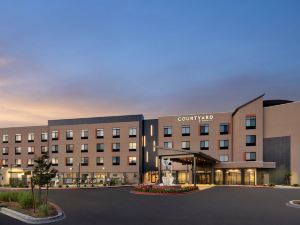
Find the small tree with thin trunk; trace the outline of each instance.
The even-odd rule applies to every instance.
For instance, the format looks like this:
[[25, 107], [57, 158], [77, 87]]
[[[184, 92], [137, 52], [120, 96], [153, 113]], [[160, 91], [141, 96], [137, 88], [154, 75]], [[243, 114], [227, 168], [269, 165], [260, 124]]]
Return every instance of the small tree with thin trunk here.
[[48, 201], [48, 190], [51, 179], [55, 177], [57, 173], [56, 169], [51, 168], [51, 162], [49, 162], [49, 156], [48, 154], [44, 154], [35, 160], [35, 166], [33, 172], [32, 179], [32, 183], [33, 189], [36, 184], [38, 187], [38, 201], [42, 203], [42, 187], [46, 186], [46, 190], [45, 203], [46, 205]]

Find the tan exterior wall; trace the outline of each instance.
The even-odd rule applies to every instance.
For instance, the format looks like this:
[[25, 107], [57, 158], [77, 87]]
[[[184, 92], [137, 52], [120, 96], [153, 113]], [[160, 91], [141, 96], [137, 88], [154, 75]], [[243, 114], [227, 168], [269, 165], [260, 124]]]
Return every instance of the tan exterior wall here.
[[275, 106], [264, 108], [264, 137], [267, 138], [287, 136], [291, 136], [291, 168], [292, 178], [291, 180], [292, 184], [300, 184], [300, 165], [299, 161], [300, 157], [300, 118], [299, 120], [300, 112], [300, 101], [291, 103]]
[[[250, 103], [243, 107], [239, 109], [233, 117], [233, 131], [234, 135], [233, 138], [233, 161], [238, 162], [245, 161], [245, 152], [256, 152], [256, 161], [263, 161], [263, 103], [263, 98], [261, 97], [255, 101]], [[256, 129], [246, 129], [245, 122], [246, 116], [250, 115], [256, 116]], [[256, 135], [256, 146], [246, 146], [246, 135]]]

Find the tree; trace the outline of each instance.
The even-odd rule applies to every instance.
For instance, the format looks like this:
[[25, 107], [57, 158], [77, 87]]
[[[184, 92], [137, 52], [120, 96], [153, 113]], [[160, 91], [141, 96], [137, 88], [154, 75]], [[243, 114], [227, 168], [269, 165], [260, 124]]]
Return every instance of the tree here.
[[49, 162], [49, 156], [48, 154], [44, 154], [35, 160], [35, 164], [32, 177], [32, 184], [33, 188], [36, 184], [38, 187], [39, 193], [38, 198], [39, 202], [41, 202], [42, 196], [42, 187], [46, 186], [46, 191], [45, 204], [47, 204], [48, 200], [48, 195], [49, 185], [51, 181], [51, 179], [55, 177], [57, 173], [57, 170], [50, 167], [52, 166], [51, 162]]

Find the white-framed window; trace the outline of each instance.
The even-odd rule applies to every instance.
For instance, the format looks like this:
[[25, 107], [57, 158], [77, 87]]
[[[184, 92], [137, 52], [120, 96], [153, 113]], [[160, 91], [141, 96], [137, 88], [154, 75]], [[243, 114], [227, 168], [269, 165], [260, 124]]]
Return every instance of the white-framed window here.
[[15, 159], [15, 165], [17, 166], [21, 166], [22, 162], [21, 159]]
[[81, 152], [88, 152], [88, 144], [81, 144]]
[[136, 165], [137, 161], [137, 158], [134, 156], [129, 156], [128, 159], [128, 164], [131, 165]]
[[221, 162], [225, 162], [229, 161], [229, 156], [227, 155], [220, 155], [220, 160]]
[[67, 130], [66, 133], [66, 139], [68, 140], [72, 140], [74, 135], [73, 132], [73, 130]]
[[27, 161], [27, 165], [29, 166], [33, 166], [34, 164], [34, 159], [29, 158]]
[[21, 142], [22, 140], [22, 135], [20, 134], [16, 134], [15, 137], [15, 142]]
[[7, 167], [8, 165], [8, 159], [2, 159], [2, 166]]
[[51, 161], [52, 166], [57, 166], [58, 164], [58, 158], [52, 158]]
[[183, 150], [190, 150], [190, 141], [182, 141], [181, 144]]
[[43, 142], [44, 140], [44, 142], [48, 140], [48, 133], [44, 132], [41, 134], [41, 141]]
[[88, 130], [87, 129], [83, 129], [82, 131], [81, 129], [81, 139], [88, 139]]
[[8, 155], [9, 153], [9, 148], [7, 147], [3, 147], [2, 150], [2, 155]]
[[73, 166], [73, 159], [74, 161], [73, 157], [66, 157], [66, 166]]
[[104, 158], [102, 157], [96, 157], [96, 165], [99, 166], [103, 166], [104, 164]]
[[48, 146], [41, 146], [41, 153], [43, 154], [48, 153]]
[[2, 139], [3, 144], [4, 143], [8, 143], [8, 134], [3, 134]]
[[28, 136], [28, 142], [34, 142], [35, 136], [35, 134], [33, 133], [29, 133]]
[[58, 153], [59, 149], [59, 146], [57, 145], [52, 145], [51, 148], [51, 152], [54, 153]]
[[21, 153], [22, 148], [20, 147], [15, 147], [15, 155], [20, 155]]
[[164, 148], [167, 149], [172, 149], [173, 147], [173, 145], [171, 141], [167, 141], [169, 142], [164, 142]]
[[59, 136], [59, 132], [57, 131], [52, 131], [51, 136], [53, 141], [54, 140], [58, 140]]
[[103, 128], [99, 128], [96, 130], [96, 134], [97, 138], [103, 138], [104, 136], [104, 129]]
[[129, 128], [129, 137], [136, 137], [137, 133], [137, 128], [133, 127], [134, 128]]
[[117, 152], [120, 151], [120, 143], [113, 143], [112, 146], [112, 150], [113, 152]]
[[130, 142], [129, 145], [129, 151], [136, 151], [137, 147], [137, 143], [135, 142]]
[[89, 158], [87, 157], [81, 157], [80, 162], [82, 167], [83, 166], [88, 166]]
[[34, 146], [29, 146], [28, 149], [28, 154], [34, 154], [35, 150]]
[[119, 138], [120, 136], [120, 128], [113, 128], [112, 130], [112, 134], [113, 138]]

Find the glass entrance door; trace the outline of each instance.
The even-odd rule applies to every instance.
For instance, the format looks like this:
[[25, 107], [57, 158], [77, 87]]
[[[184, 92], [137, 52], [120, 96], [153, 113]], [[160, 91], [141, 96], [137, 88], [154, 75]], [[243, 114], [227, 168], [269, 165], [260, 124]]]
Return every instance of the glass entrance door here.
[[196, 176], [196, 180], [197, 184], [211, 184], [211, 172], [209, 171], [197, 171]]

